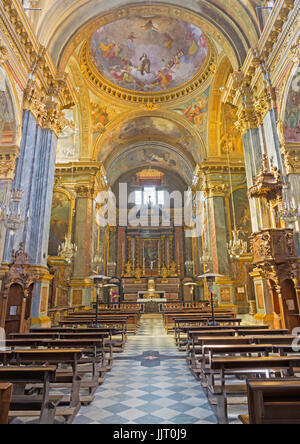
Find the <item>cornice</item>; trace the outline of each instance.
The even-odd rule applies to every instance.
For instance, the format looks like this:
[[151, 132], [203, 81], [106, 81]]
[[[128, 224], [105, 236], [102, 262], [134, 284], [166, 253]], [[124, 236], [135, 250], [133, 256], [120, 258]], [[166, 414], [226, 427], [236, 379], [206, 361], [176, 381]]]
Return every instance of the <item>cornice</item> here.
[[94, 183], [98, 182], [97, 191], [108, 190], [108, 185], [106, 173], [105, 169], [102, 163], [95, 162], [91, 161], [83, 161], [81, 162], [72, 163], [64, 164], [56, 164], [56, 168], [55, 175], [59, 179], [60, 183], [64, 184], [69, 182], [70, 180], [76, 184], [81, 184]]

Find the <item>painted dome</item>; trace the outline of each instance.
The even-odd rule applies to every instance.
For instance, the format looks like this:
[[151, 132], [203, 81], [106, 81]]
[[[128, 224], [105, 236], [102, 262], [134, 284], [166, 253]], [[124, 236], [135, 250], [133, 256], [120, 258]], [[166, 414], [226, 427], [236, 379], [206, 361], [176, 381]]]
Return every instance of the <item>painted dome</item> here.
[[161, 92], [179, 87], [191, 80], [198, 74], [207, 59], [208, 51], [207, 41], [201, 29], [184, 21], [162, 16], [153, 18], [147, 18], [137, 17], [122, 19], [106, 25], [97, 30], [91, 38], [90, 47], [91, 60], [101, 75], [116, 86], [132, 91], [149, 93]]

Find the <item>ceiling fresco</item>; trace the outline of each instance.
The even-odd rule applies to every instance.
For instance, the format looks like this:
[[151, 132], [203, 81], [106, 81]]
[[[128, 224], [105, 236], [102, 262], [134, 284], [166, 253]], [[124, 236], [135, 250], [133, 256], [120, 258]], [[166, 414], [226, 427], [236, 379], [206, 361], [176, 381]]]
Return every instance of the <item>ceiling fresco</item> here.
[[144, 144], [132, 147], [122, 152], [119, 156], [115, 157], [107, 167], [107, 175], [111, 184], [114, 184], [119, 178], [123, 174], [136, 168], [148, 166], [157, 169], [175, 173], [180, 175], [187, 184], [191, 182], [193, 175], [193, 168], [183, 156], [175, 150], [165, 146], [156, 146], [153, 144]]
[[179, 87], [191, 80], [198, 74], [207, 59], [208, 51], [207, 41], [201, 29], [184, 21], [168, 17], [158, 16], [151, 18], [143, 18], [142, 16], [122, 19], [106, 25], [97, 30], [92, 36], [90, 44], [90, 54], [93, 63], [102, 76], [117, 86], [129, 90], [149, 93], [154, 92], [161, 92]]
[[185, 128], [175, 122], [165, 118], [157, 116], [146, 117], [141, 116], [125, 122], [122, 122], [117, 126], [101, 140], [100, 147], [100, 151], [98, 160], [106, 163], [107, 158], [115, 154], [115, 152], [125, 146], [131, 145], [134, 141], [146, 139], [152, 140], [160, 140], [173, 145], [180, 147], [189, 154], [195, 164], [202, 160], [203, 154], [199, 145], [191, 133]]

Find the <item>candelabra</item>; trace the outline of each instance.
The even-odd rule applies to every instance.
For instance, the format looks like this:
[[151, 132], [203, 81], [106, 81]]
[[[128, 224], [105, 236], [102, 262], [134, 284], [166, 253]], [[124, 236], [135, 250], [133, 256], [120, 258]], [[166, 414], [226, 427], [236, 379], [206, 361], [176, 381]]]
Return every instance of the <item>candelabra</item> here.
[[208, 253], [209, 252], [204, 252], [203, 256], [200, 257], [199, 260], [201, 264], [206, 265], [211, 263], [212, 262], [212, 258], [211, 257]]
[[20, 229], [24, 222], [22, 219], [21, 214], [19, 211], [19, 205], [22, 199], [23, 193], [22, 189], [12, 190], [12, 195], [10, 201], [10, 212], [8, 212], [5, 216], [5, 208], [3, 207], [1, 211], [1, 216], [2, 220], [4, 220], [5, 227], [12, 232], [16, 232]]
[[71, 235], [69, 234], [65, 236], [65, 240], [64, 241], [58, 248], [58, 255], [59, 257], [63, 257], [69, 264], [72, 260], [76, 254], [78, 250], [77, 245], [71, 241]]
[[290, 191], [290, 185], [287, 183], [283, 185], [283, 208], [281, 212], [280, 211], [280, 216], [287, 224], [291, 224], [295, 223], [300, 216], [299, 209], [294, 206], [292, 198]]
[[99, 328], [98, 316], [99, 306], [99, 302], [103, 302], [103, 293], [104, 283], [106, 280], [110, 280], [112, 278], [102, 275], [92, 275], [94, 276], [89, 276], [88, 279], [93, 280], [94, 285], [96, 289], [96, 311], [95, 324], [95, 328]]
[[247, 242], [240, 239], [239, 235], [239, 231], [236, 229], [232, 231], [233, 240], [232, 238], [228, 244], [227, 242], [228, 252], [231, 259], [239, 259], [242, 255], [247, 254], [248, 249], [248, 245]]
[[214, 301], [214, 297], [213, 288], [217, 278], [219, 277], [223, 277], [221, 275], [208, 273], [200, 276], [198, 277], [204, 280], [205, 278], [209, 289], [211, 300], [212, 320], [208, 325], [211, 326], [216, 326], [218, 325], [216, 321], [215, 320]]

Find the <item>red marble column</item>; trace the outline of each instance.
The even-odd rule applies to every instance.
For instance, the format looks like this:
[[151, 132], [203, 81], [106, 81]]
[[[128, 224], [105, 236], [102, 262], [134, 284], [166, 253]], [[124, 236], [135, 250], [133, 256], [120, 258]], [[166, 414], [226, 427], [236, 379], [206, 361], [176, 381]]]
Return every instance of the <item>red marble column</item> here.
[[125, 240], [126, 238], [125, 227], [119, 227], [118, 230], [118, 278], [121, 279], [124, 268], [125, 262]]
[[183, 242], [183, 231], [182, 227], [175, 227], [175, 239], [176, 259], [178, 264], [179, 262], [180, 266], [180, 277], [184, 279], [184, 261]]

